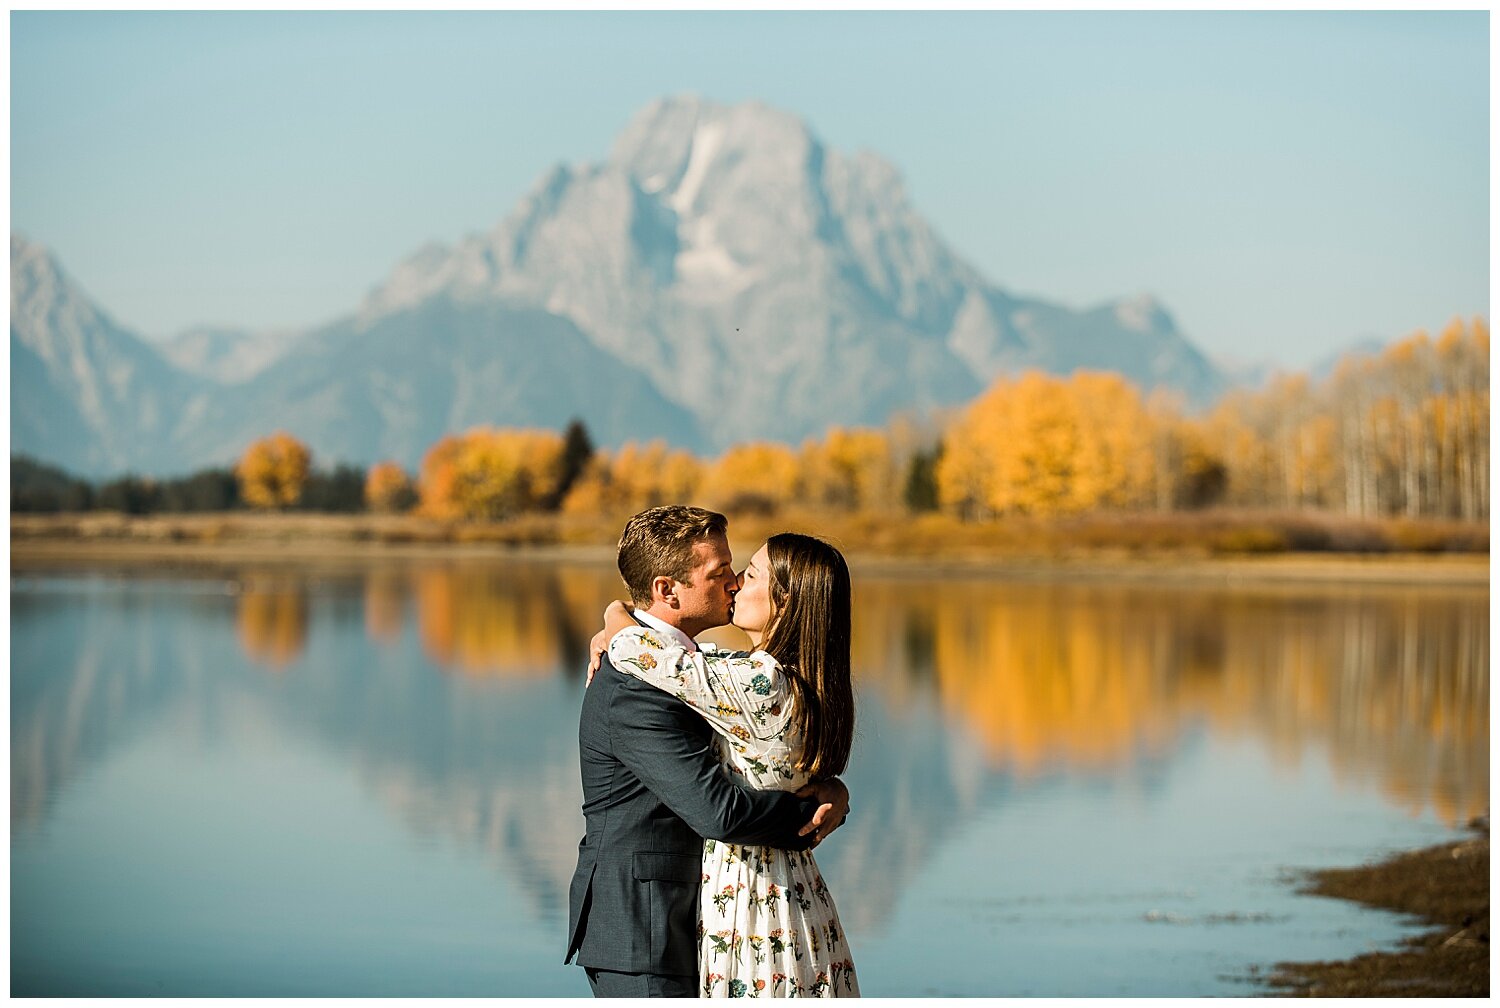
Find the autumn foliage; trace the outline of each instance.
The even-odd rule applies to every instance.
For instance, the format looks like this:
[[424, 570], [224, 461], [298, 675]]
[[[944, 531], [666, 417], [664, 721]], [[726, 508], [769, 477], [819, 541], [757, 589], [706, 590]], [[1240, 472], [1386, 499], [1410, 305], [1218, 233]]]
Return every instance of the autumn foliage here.
[[981, 517], [1012, 512], [1045, 515], [1137, 506], [1147, 502], [1154, 484], [1152, 444], [1147, 415], [1138, 391], [1117, 374], [1079, 372], [1065, 379], [1030, 371], [1014, 381], [1002, 379], [980, 397], [948, 432], [937, 471], [939, 501], [967, 517]]
[[702, 479], [703, 463], [689, 451], [669, 448], [662, 440], [643, 444], [628, 441], [616, 453], [596, 453], [562, 502], [563, 512], [575, 515], [628, 515], [657, 505], [682, 502], [693, 498]]
[[235, 470], [242, 499], [253, 507], [282, 509], [297, 503], [307, 481], [311, 464], [311, 453], [307, 446], [285, 431], [278, 431], [253, 443], [246, 449]]
[[1189, 416], [1172, 396], [1157, 392], [1147, 399], [1118, 375], [1082, 372], [1065, 379], [1034, 372], [995, 383], [947, 429], [936, 471], [939, 501], [946, 509], [970, 519], [1006, 514], [1056, 515], [1105, 510], [1177, 510], [1219, 505], [1247, 508], [1329, 511], [1356, 518], [1395, 516], [1478, 520], [1488, 516], [1488, 329], [1482, 320], [1452, 323], [1435, 341], [1420, 332], [1373, 356], [1348, 356], [1330, 378], [1317, 382], [1302, 374], [1277, 376], [1260, 390], [1234, 390], [1201, 416]]
[[[689, 501], [736, 514], [776, 515], [788, 509], [851, 515], [874, 521], [935, 509], [965, 522], [1017, 515], [1029, 520], [1105, 512], [1178, 512], [1211, 508], [1312, 512], [1354, 519], [1409, 518], [1478, 522], [1488, 517], [1489, 332], [1484, 321], [1453, 321], [1435, 340], [1420, 332], [1374, 355], [1350, 355], [1325, 379], [1302, 374], [1278, 375], [1260, 389], [1235, 389], [1205, 411], [1191, 413], [1180, 395], [1159, 389], [1146, 394], [1117, 373], [1078, 371], [1065, 378], [1036, 371], [1001, 377], [968, 406], [923, 421], [897, 415], [882, 429], [833, 427], [798, 446], [749, 440], [707, 459], [655, 440], [598, 452], [579, 420], [564, 432], [483, 427], [444, 437], [427, 452], [415, 481], [393, 461], [374, 465], [364, 479], [364, 503], [372, 511], [397, 512], [419, 500], [418, 514], [432, 518], [489, 521], [560, 510], [567, 519], [620, 519], [651, 506]], [[308, 478], [310, 452], [290, 435], [280, 432], [249, 446], [236, 471], [246, 503], [280, 509], [296, 503]]]
[[277, 671], [284, 669], [302, 653], [307, 637], [309, 618], [309, 605], [305, 593], [295, 584], [274, 582], [268, 583], [253, 580], [244, 589], [238, 598], [237, 630], [242, 647], [249, 656]]
[[367, 473], [364, 494], [367, 507], [374, 512], [396, 513], [407, 510], [416, 500], [415, 486], [410, 476], [396, 462], [386, 461], [373, 465]]
[[564, 476], [564, 440], [560, 434], [548, 431], [483, 427], [443, 438], [429, 450], [422, 463], [419, 488], [421, 513], [431, 517], [497, 520], [540, 508], [544, 502], [556, 498]]
[[1195, 426], [1197, 440], [1225, 469], [1225, 501], [1236, 506], [1329, 509], [1357, 518], [1385, 516], [1435, 517], [1477, 520], [1488, 516], [1489, 349], [1487, 324], [1476, 319], [1468, 325], [1455, 320], [1435, 340], [1420, 332], [1374, 355], [1346, 357], [1328, 379], [1316, 384], [1303, 375], [1282, 376], [1258, 392], [1232, 392]]

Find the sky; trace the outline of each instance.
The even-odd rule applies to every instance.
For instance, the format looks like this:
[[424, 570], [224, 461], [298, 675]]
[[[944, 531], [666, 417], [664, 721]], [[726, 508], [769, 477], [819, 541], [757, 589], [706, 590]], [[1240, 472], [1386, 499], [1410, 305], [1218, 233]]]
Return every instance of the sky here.
[[309, 328], [351, 311], [397, 262], [425, 244], [490, 230], [555, 163], [602, 162], [618, 132], [652, 99], [689, 92], [723, 103], [756, 99], [798, 114], [828, 147], [875, 150], [901, 170], [911, 201], [956, 253], [1004, 290], [1081, 309], [1146, 292], [1161, 301], [1190, 340], [1215, 357], [1303, 368], [1358, 341], [1437, 331], [1453, 317], [1489, 316], [1489, 33], [1487, 12], [767, 12], [210, 13], [12, 12], [11, 17], [11, 230], [50, 248], [81, 287], [120, 323], [156, 340], [205, 323], [256, 330]]

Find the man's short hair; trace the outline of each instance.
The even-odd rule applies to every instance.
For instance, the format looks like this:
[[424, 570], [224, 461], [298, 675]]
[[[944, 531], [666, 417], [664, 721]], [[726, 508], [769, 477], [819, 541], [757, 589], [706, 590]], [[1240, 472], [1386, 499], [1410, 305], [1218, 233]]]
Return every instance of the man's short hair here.
[[717, 535], [726, 535], [727, 519], [725, 515], [697, 507], [682, 505], [667, 505], [649, 509], [635, 515], [627, 522], [618, 546], [617, 563], [621, 576], [631, 593], [633, 604], [640, 608], [648, 607], [653, 602], [652, 585], [655, 578], [664, 576], [683, 583], [691, 583], [694, 545]]

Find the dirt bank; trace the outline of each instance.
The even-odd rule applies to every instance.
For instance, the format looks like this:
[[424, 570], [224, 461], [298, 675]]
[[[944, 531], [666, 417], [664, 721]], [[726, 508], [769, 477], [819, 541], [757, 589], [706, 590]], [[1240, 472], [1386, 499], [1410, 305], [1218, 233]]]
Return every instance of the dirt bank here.
[[[168, 570], [250, 564], [319, 569], [359, 569], [375, 564], [532, 558], [548, 562], [613, 565], [617, 525], [550, 518], [479, 526], [395, 516], [267, 515], [243, 513], [139, 517], [103, 513], [47, 516], [11, 516], [11, 569], [21, 571], [107, 566]], [[1488, 553], [1375, 552], [1371, 553], [1285, 552], [1256, 555], [1218, 555], [1188, 548], [1126, 548], [1100, 541], [1045, 549], [978, 540], [892, 542], [808, 520], [788, 521], [784, 526], [816, 530], [844, 548], [856, 576], [958, 576], [1030, 581], [1059, 580], [1187, 582], [1240, 586], [1333, 583], [1488, 590]], [[763, 519], [737, 524], [731, 541], [737, 555], [749, 556], [764, 535], [781, 530], [782, 523]]]
[[1273, 994], [1319, 997], [1481, 997], [1489, 995], [1489, 841], [1487, 821], [1475, 822], [1476, 838], [1401, 854], [1374, 865], [1312, 872], [1304, 891], [1414, 915], [1435, 926], [1432, 930], [1404, 941], [1398, 949], [1364, 954], [1341, 962], [1279, 963], [1268, 981]]

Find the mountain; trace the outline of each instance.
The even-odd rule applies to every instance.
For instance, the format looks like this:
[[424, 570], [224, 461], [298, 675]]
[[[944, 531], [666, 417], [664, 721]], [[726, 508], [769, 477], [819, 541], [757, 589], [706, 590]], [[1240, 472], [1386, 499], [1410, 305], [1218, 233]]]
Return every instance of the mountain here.
[[[78, 349], [78, 368], [47, 371], [64, 406], [50, 427], [15, 424], [12, 448], [55, 462], [86, 458], [90, 471], [129, 465], [184, 470], [233, 459], [249, 440], [282, 426], [310, 443], [317, 458], [365, 463], [390, 456], [411, 467], [440, 435], [478, 423], [558, 427], [580, 415], [603, 447], [653, 437], [709, 453], [750, 438], [796, 442], [834, 425], [881, 425], [897, 410], [921, 411], [966, 402], [1000, 375], [1035, 367], [1059, 374], [1083, 367], [1120, 371], [1145, 389], [1167, 384], [1201, 404], [1221, 392], [1225, 378], [1179, 331], [1166, 307], [1143, 295], [1078, 310], [1013, 294], [988, 281], [947, 246], [912, 206], [897, 170], [875, 154], [828, 149], [796, 116], [759, 104], [720, 105], [690, 96], [657, 101], [634, 117], [602, 163], [553, 167], [496, 227], [450, 245], [428, 244], [400, 263], [347, 315], [318, 328], [273, 339], [233, 330], [192, 330], [157, 352], [89, 307], [102, 335]], [[120, 371], [92, 350], [132, 360], [130, 391], [109, 414], [87, 407], [95, 393], [67, 384], [67, 374]], [[78, 338], [43, 315], [28, 323], [28, 345], [55, 355]], [[154, 425], [111, 428], [129, 402], [154, 412]], [[47, 411], [13, 383], [13, 413]], [[19, 323], [13, 296], [13, 348]], [[13, 286], [19, 262], [13, 240]]]
[[[616, 432], [638, 437], [673, 439], [698, 449], [693, 417], [663, 398], [644, 377], [596, 346], [568, 320], [536, 309], [497, 301], [462, 302], [438, 296], [364, 324], [346, 319], [306, 335], [293, 350], [257, 376], [204, 402], [179, 447], [188, 458], [233, 458], [251, 441], [267, 433], [267, 418], [309, 441], [316, 455], [366, 463], [391, 457], [414, 469], [428, 448], [445, 434], [481, 425], [543, 427], [560, 430], [576, 415], [594, 432]], [[602, 444], [618, 444], [620, 438], [599, 437]]]
[[1267, 359], [1251, 360], [1225, 355], [1216, 356], [1214, 365], [1232, 386], [1249, 389], [1263, 388], [1276, 376], [1290, 374], [1303, 374], [1313, 383], [1324, 382], [1333, 376], [1340, 364], [1349, 359], [1379, 355], [1390, 344], [1390, 338], [1366, 335], [1347, 343], [1336, 350], [1325, 354], [1306, 367], [1290, 368]]
[[259, 333], [230, 328], [203, 326], [184, 331], [160, 347], [162, 354], [180, 370], [224, 384], [237, 384], [248, 380], [267, 368], [286, 352], [301, 334], [295, 330]]
[[1392, 342], [1391, 338], [1369, 335], [1365, 335], [1350, 342], [1338, 350], [1324, 355], [1312, 364], [1308, 369], [1309, 376], [1314, 381], [1320, 382], [1331, 378], [1341, 363], [1348, 359], [1359, 357], [1374, 357], [1380, 355]]
[[13, 454], [30, 454], [80, 474], [101, 474], [126, 470], [161, 471], [181, 469], [174, 446], [184, 426], [183, 404], [206, 388], [206, 383], [175, 368], [141, 337], [121, 327], [89, 300], [45, 249], [13, 234], [11, 245], [11, 417]]
[[626, 127], [603, 165], [553, 168], [500, 226], [447, 248], [429, 245], [398, 266], [359, 309], [366, 321], [443, 294], [461, 299], [514, 298], [568, 317], [604, 348], [640, 364], [665, 396], [695, 414], [713, 448], [751, 437], [796, 440], [835, 424], [881, 424], [894, 410], [962, 403], [1001, 374], [1035, 367], [1062, 374], [1080, 367], [1117, 369], [1146, 388], [1170, 384], [1202, 403], [1225, 386], [1212, 364], [1179, 334], [1168, 312], [1149, 298], [1132, 298], [1083, 312], [1007, 294], [957, 257], [912, 207], [896, 170], [873, 153], [844, 154], [824, 147], [796, 117], [754, 102], [726, 107], [690, 97], [657, 101]]
[[369, 463], [390, 457], [415, 470], [426, 450], [444, 434], [484, 424], [560, 428], [580, 416], [603, 445], [619, 444], [600, 432], [669, 440], [700, 450], [694, 418], [661, 396], [639, 372], [596, 346], [567, 320], [534, 308], [497, 301], [457, 303], [442, 295], [364, 323], [348, 318], [290, 338], [207, 329], [190, 332], [161, 348], [111, 321], [65, 273], [45, 248], [12, 236], [12, 453], [44, 459], [80, 475], [99, 478], [125, 471], [163, 475], [233, 462], [250, 442], [280, 427], [309, 442], [316, 461]]

